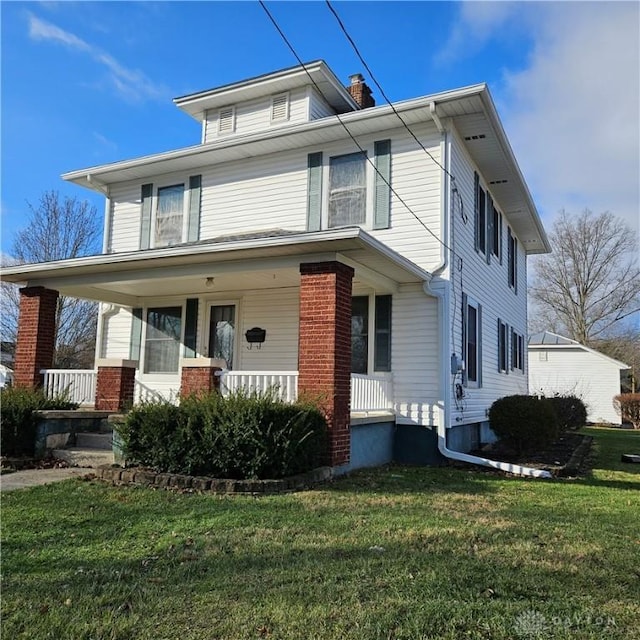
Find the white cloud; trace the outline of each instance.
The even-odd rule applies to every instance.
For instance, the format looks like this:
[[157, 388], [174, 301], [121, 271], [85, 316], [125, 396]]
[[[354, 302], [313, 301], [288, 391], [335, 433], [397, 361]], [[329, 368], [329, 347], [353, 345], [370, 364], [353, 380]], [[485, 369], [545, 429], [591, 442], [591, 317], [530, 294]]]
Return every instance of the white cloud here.
[[535, 44], [528, 66], [525, 70], [507, 75], [505, 90], [501, 97], [503, 115], [515, 152], [530, 183], [542, 212], [552, 216], [562, 207], [577, 212], [587, 207], [597, 212], [609, 210], [637, 230], [640, 225], [640, 57], [639, 5], [635, 3], [556, 3], [545, 5], [535, 32]]
[[491, 86], [500, 114], [521, 167], [547, 226], [560, 208], [579, 213], [585, 207], [597, 212], [609, 210], [633, 228], [640, 228], [640, 7], [637, 2], [525, 2], [513, 3], [467, 2], [460, 5], [460, 15], [447, 44], [437, 59], [449, 62], [472, 56], [496, 38], [519, 35], [532, 46], [524, 67], [505, 71], [503, 87]]
[[106, 68], [108, 82], [121, 97], [131, 102], [138, 102], [148, 99], [164, 99], [166, 95], [166, 90], [163, 86], [155, 84], [139, 70], [126, 68], [122, 65], [110, 54], [88, 43], [75, 35], [29, 13], [29, 36], [34, 40], [46, 41], [60, 44], [78, 52], [86, 53], [96, 62]]

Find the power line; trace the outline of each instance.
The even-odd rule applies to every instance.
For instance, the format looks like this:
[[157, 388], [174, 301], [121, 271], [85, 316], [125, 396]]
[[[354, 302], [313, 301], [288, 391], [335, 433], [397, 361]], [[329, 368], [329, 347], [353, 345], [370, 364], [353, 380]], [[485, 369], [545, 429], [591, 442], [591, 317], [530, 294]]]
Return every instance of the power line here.
[[[432, 237], [440, 244], [458, 258], [462, 265], [462, 256], [458, 255], [453, 248], [449, 246], [431, 230], [411, 208], [396, 191], [384, 175], [380, 172], [371, 159], [367, 155], [365, 150], [351, 132], [341, 117], [337, 112], [336, 117], [345, 131], [373, 169], [386, 185], [397, 199], [405, 208]], [[259, 0], [259, 3], [287, 46], [307, 75], [313, 85], [320, 95], [324, 95], [322, 91], [308, 70], [295, 49], [286, 36], [275, 19], [266, 6], [263, 0]], [[455, 180], [447, 170], [438, 162], [431, 155], [418, 141], [420, 145], [439, 167]], [[413, 137], [417, 140], [414, 134], [409, 130]], [[396, 109], [391, 105], [394, 110]]]
[[461, 210], [461, 214], [466, 223], [466, 216], [463, 209], [463, 203], [462, 198], [458, 191], [455, 176], [435, 158], [414, 133], [390, 100], [361, 53], [358, 47], [346, 28], [343, 22], [329, 0], [325, 0], [326, 4], [338, 23], [342, 31], [354, 50], [358, 58], [365, 68], [370, 77], [393, 112], [413, 139], [430, 159], [452, 180], [453, 191], [458, 197]]

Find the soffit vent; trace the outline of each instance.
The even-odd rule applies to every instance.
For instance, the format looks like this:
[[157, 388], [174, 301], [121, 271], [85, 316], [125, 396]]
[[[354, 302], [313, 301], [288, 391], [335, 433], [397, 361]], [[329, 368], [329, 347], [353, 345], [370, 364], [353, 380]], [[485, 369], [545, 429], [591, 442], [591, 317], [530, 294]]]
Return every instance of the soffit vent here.
[[289, 94], [287, 93], [272, 96], [271, 121], [283, 121], [289, 119]]
[[486, 134], [474, 134], [476, 135], [465, 136], [464, 140], [468, 141], [484, 139], [486, 138]]
[[235, 111], [234, 107], [228, 107], [219, 110], [219, 122], [218, 131], [221, 133], [227, 133], [235, 131]]
[[489, 182], [490, 185], [494, 185], [505, 184], [509, 181], [506, 179], [503, 179], [499, 180], [494, 180]]

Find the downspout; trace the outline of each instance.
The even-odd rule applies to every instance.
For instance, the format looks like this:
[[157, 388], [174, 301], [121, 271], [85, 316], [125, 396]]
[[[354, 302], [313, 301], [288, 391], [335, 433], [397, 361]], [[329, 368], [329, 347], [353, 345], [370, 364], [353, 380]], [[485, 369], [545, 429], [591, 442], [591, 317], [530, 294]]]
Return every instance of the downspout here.
[[[452, 350], [449, 337], [450, 317], [450, 280], [440, 280], [435, 282], [431, 279], [423, 284], [423, 293], [438, 299], [439, 322], [441, 328], [440, 353], [440, 386], [443, 391], [443, 405], [439, 409], [439, 418], [437, 428], [438, 449], [443, 456], [450, 459], [483, 466], [518, 475], [541, 478], [552, 478], [548, 471], [488, 459], [449, 449], [446, 443], [446, 431], [451, 422], [451, 392], [449, 388], [449, 377], [448, 364]], [[443, 172], [441, 195], [442, 247], [440, 264], [435, 267], [433, 273], [443, 272], [447, 265], [447, 247], [450, 237], [453, 244], [453, 223], [450, 219], [449, 202], [450, 159], [448, 134], [437, 113], [435, 102], [430, 102], [430, 114], [438, 130], [443, 137], [441, 145], [443, 149], [443, 163], [449, 173]]]

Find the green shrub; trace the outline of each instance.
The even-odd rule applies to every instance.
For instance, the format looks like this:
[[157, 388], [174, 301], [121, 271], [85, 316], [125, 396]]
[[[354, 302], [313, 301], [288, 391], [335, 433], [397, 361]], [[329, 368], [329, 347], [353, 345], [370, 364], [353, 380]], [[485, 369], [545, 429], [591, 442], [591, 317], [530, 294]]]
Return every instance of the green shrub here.
[[615, 396], [613, 403], [616, 411], [621, 417], [623, 422], [627, 422], [631, 423], [634, 429], [640, 429], [640, 393], [629, 393]]
[[280, 478], [309, 470], [321, 464], [326, 456], [328, 442], [326, 422], [318, 409], [310, 404], [287, 404], [276, 399], [273, 394], [251, 394], [236, 392], [224, 398], [219, 393], [182, 397], [179, 407], [165, 401], [144, 404], [133, 408], [129, 413], [125, 422], [118, 430], [123, 440], [125, 457], [130, 461], [162, 471], [238, 479]]
[[6, 456], [34, 455], [36, 434], [38, 420], [35, 415], [36, 410], [62, 410], [75, 409], [78, 405], [70, 401], [65, 394], [50, 398], [46, 397], [42, 391], [28, 388], [14, 387], [2, 388], [0, 393], [1, 438], [2, 454]]
[[553, 408], [558, 419], [558, 424], [561, 431], [569, 430], [574, 431], [584, 427], [587, 421], [587, 410], [585, 404], [579, 397], [568, 395], [559, 395], [546, 398]]
[[489, 418], [491, 427], [498, 439], [508, 446], [514, 449], [517, 454], [527, 453], [546, 446], [555, 440], [559, 432], [557, 416], [552, 406], [546, 398], [538, 398], [533, 396], [515, 395], [501, 398], [495, 401], [489, 410]]

